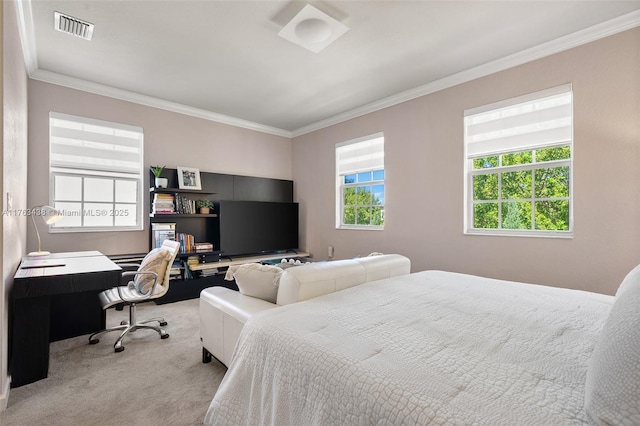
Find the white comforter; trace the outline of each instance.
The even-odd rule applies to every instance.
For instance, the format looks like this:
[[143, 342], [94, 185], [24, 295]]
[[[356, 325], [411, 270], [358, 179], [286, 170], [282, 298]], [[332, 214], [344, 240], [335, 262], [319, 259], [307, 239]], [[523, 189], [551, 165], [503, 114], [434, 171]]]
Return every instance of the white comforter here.
[[613, 301], [613, 297], [586, 292], [488, 279], [438, 271], [427, 271], [364, 284], [337, 293], [266, 311], [251, 318], [244, 328], [232, 362], [206, 415], [205, 424], [214, 425], [250, 424], [311, 425], [431, 424], [436, 425], [557, 425], [586, 423], [583, 407], [584, 387], [588, 360]]

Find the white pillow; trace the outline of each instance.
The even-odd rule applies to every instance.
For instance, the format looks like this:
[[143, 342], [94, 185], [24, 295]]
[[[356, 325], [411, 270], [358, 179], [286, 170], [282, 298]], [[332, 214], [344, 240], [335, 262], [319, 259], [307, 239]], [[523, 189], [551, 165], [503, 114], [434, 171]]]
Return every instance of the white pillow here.
[[[152, 250], [147, 254], [139, 266], [138, 271], [149, 271], [157, 273], [157, 282], [156, 289], [163, 284], [163, 282], [168, 264], [169, 259], [172, 257], [172, 253], [166, 248], [159, 247]], [[134, 280], [134, 284], [138, 292], [142, 294], [147, 294], [151, 289], [156, 278], [151, 274], [140, 274], [135, 276]]]
[[279, 282], [283, 270], [277, 266], [269, 265], [264, 265], [256, 263], [250, 263], [237, 266], [230, 270], [227, 274], [232, 273], [238, 286], [240, 293], [268, 301], [272, 303], [276, 303]]
[[585, 410], [590, 423], [596, 425], [640, 425], [640, 264], [627, 275], [620, 286], [610, 313], [606, 321], [589, 363], [586, 380], [585, 393]]

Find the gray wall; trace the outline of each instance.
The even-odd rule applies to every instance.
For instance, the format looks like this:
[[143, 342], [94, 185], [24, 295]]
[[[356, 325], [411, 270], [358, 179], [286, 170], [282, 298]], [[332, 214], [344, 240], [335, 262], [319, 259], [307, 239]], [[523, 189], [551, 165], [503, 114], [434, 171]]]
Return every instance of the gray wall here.
[[[622, 279], [640, 260], [640, 67], [640, 29], [636, 28], [610, 37], [329, 127], [294, 139], [293, 157], [296, 198], [301, 204], [302, 245], [319, 258], [327, 257], [327, 246], [334, 245], [336, 259], [365, 254], [373, 251], [402, 253], [412, 259], [412, 270], [442, 269], [505, 279], [568, 287], [612, 294]], [[463, 110], [559, 85], [572, 82], [574, 93], [574, 239], [494, 237], [463, 234]], [[385, 231], [335, 230], [335, 143], [384, 131], [386, 186]]]
[[[2, 289], [0, 296], [0, 409], [6, 407], [10, 385], [7, 375], [8, 349], [8, 302], [15, 272], [22, 256], [25, 252], [27, 219], [25, 215], [6, 213], [11, 209], [26, 209], [27, 202], [27, 76], [18, 33], [15, 2], [2, 2], [0, 8], [2, 27], [2, 79], [2, 160], [0, 164], [2, 171], [2, 194], [3, 206], [2, 229], [3, 241], [1, 250], [2, 256]], [[9, 193], [11, 200], [11, 207], [7, 202]]]

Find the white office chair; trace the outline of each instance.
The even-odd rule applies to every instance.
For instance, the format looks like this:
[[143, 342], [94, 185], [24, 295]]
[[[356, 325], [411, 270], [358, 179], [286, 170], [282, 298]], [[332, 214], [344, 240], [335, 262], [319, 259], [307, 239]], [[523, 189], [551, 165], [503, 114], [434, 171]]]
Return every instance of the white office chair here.
[[[174, 241], [165, 240], [160, 248], [155, 249], [147, 254], [140, 265], [121, 265], [125, 266], [139, 266], [137, 271], [123, 272], [122, 277], [133, 276], [134, 280], [129, 282], [127, 286], [119, 286], [99, 293], [100, 302], [104, 310], [119, 304], [129, 304], [129, 321], [122, 321], [121, 325], [94, 333], [89, 338], [89, 344], [95, 344], [99, 342], [98, 336], [111, 331], [122, 330], [121, 334], [114, 344], [114, 352], [120, 352], [126, 349], [122, 345], [123, 338], [129, 333], [141, 329], [152, 329], [159, 333], [162, 340], [170, 336], [161, 326], [166, 326], [167, 322], [162, 318], [158, 317], [138, 322], [136, 320], [136, 307], [138, 303], [149, 301], [163, 296], [169, 289], [169, 278], [172, 265], [179, 250], [180, 244]], [[158, 321], [159, 326], [148, 325], [148, 323]]]

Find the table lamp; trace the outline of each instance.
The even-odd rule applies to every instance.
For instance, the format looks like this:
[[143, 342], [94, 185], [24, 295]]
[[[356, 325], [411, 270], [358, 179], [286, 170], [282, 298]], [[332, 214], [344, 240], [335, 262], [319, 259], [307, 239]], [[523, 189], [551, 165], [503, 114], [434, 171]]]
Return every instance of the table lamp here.
[[39, 233], [38, 228], [35, 221], [36, 211], [40, 211], [39, 212], [38, 216], [41, 216], [43, 221], [48, 225], [52, 224], [59, 221], [63, 217], [61, 213], [57, 210], [50, 206], [47, 205], [37, 206], [31, 209], [31, 216], [36, 233], [38, 241], [38, 251], [28, 253], [28, 256], [45, 256], [50, 254], [50, 252], [41, 250], [41, 241]]

